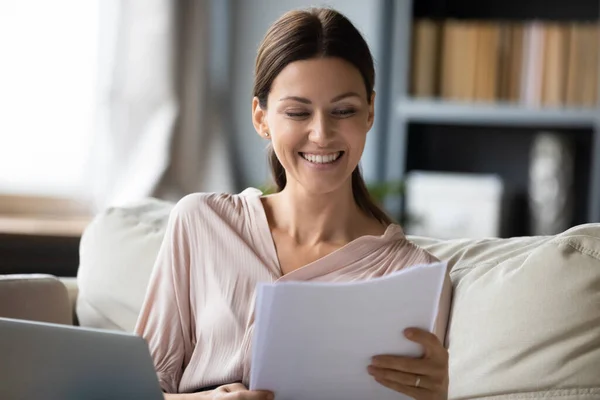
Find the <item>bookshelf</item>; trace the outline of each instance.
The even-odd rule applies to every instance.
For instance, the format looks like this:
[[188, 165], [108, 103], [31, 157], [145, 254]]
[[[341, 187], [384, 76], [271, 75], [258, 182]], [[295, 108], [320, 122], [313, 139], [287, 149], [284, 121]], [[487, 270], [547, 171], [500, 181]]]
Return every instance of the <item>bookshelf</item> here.
[[512, 103], [465, 103], [425, 99], [408, 99], [398, 100], [395, 112], [399, 114], [400, 119], [408, 123], [416, 122], [423, 123], [436, 123], [469, 124], [503, 126], [528, 126], [537, 127], [541, 126], [560, 127], [580, 127], [593, 128], [598, 118], [598, 110], [591, 108], [563, 108], [555, 107], [533, 108], [529, 109]]
[[[576, 174], [575, 201], [577, 209], [572, 225], [588, 222], [600, 222], [600, 106], [597, 99], [600, 92], [600, 57], [594, 53], [593, 79], [585, 78], [587, 97], [575, 98], [566, 86], [582, 87], [582, 83], [570, 83], [566, 64], [553, 64], [547, 59], [561, 60], [574, 54], [557, 45], [546, 45], [542, 65], [553, 65], [543, 72], [529, 71], [530, 76], [538, 80], [538, 98], [533, 98], [521, 88], [511, 95], [509, 89], [476, 89], [470, 80], [457, 88], [455, 82], [463, 76], [477, 80], [477, 72], [460, 65], [451, 80], [453, 88], [444, 87], [443, 64], [448, 62], [439, 56], [434, 62], [436, 81], [419, 96], [415, 95], [414, 59], [417, 24], [424, 20], [437, 21], [442, 27], [449, 21], [456, 21], [455, 25], [474, 26], [478, 24], [488, 30], [496, 20], [504, 25], [517, 26], [522, 30], [537, 30], [538, 34], [559, 36], [557, 25], [566, 26], [565, 30], [574, 30], [579, 22], [588, 25], [600, 25], [600, 2], [596, 0], [551, 1], [532, 0], [493, 2], [477, 2], [473, 0], [398, 0], [388, 2], [391, 24], [388, 32], [390, 56], [388, 104], [385, 148], [386, 154], [382, 168], [382, 179], [388, 181], [402, 180], [411, 169], [435, 170], [442, 167], [451, 172], [499, 172], [503, 178], [517, 180], [508, 184], [523, 192], [525, 184], [522, 177], [528, 175], [526, 154], [535, 132], [551, 130], [569, 136], [576, 144]], [[445, 154], [445, 165], [432, 163], [432, 153], [419, 157], [414, 154], [432, 148], [422, 144], [444, 135], [457, 138], [457, 147], [469, 140], [480, 144], [474, 151], [492, 152], [497, 150], [485, 144], [489, 137], [490, 142], [509, 141], [507, 147], [522, 155], [517, 163], [508, 157], [504, 166], [500, 155], [488, 158], [496, 160], [494, 166], [488, 163], [485, 156], [464, 162]], [[398, 197], [386, 199], [385, 208], [395, 216], [402, 213], [402, 199]], [[553, 75], [566, 77], [561, 87], [551, 87], [543, 80]], [[442, 52], [445, 39], [438, 36], [437, 50]], [[530, 233], [516, 229], [511, 235], [522, 235]], [[457, 148], [456, 157], [467, 156]], [[538, 33], [547, 27], [551, 33]], [[569, 40], [563, 38], [555, 43], [565, 43]], [[453, 153], [455, 149], [447, 147], [448, 153]], [[452, 140], [447, 140], [446, 144], [452, 147]], [[486, 139], [475, 139], [482, 134]], [[519, 76], [519, 82], [527, 81]], [[487, 77], [479, 79], [485, 83]], [[487, 65], [485, 71], [493, 68]]]

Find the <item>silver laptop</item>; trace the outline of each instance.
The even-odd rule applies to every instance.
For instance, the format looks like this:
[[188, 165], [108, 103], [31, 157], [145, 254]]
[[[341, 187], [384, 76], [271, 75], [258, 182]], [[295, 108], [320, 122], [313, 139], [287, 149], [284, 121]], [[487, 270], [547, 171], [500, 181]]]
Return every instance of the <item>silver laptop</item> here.
[[0, 318], [0, 400], [27, 400], [34, 399], [57, 400], [162, 400], [163, 397], [146, 342], [141, 337], [131, 334], [53, 324], [3, 318]]

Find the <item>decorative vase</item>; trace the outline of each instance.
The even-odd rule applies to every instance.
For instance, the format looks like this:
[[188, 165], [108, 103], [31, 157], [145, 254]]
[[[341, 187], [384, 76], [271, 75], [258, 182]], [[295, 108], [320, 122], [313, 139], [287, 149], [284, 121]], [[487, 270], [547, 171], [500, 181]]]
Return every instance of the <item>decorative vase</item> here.
[[530, 227], [532, 235], [550, 235], [562, 232], [570, 227], [573, 215], [573, 180], [574, 164], [573, 147], [570, 141], [563, 135], [551, 132], [540, 132], [534, 140], [531, 150], [529, 176], [529, 194], [528, 198], [530, 214]]

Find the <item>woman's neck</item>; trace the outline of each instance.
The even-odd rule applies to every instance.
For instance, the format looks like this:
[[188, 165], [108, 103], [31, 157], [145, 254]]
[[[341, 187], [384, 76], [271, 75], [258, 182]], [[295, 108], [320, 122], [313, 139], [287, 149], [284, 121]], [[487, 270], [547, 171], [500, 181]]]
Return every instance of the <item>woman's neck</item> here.
[[385, 227], [362, 212], [354, 200], [351, 183], [346, 184], [335, 191], [318, 195], [306, 192], [304, 188], [291, 185], [287, 185], [283, 191], [267, 197], [266, 205], [272, 229], [286, 234], [298, 244], [310, 246], [325, 242], [343, 245], [365, 234], [381, 234]]

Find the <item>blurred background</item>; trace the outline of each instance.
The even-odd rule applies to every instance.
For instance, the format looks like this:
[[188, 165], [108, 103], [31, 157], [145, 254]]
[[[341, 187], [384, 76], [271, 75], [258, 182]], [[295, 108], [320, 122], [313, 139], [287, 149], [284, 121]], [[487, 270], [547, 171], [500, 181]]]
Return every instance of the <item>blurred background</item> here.
[[41, 272], [75, 276], [80, 236], [94, 214], [108, 207], [129, 204], [150, 197], [173, 201], [196, 191], [238, 192], [249, 186], [264, 187], [270, 183], [264, 142], [255, 134], [250, 117], [254, 63], [257, 48], [269, 25], [287, 10], [312, 6], [330, 6], [344, 13], [366, 37], [376, 62], [376, 123], [369, 135], [361, 166], [372, 194], [409, 234], [447, 238], [549, 235], [585, 222], [600, 222], [600, 108], [598, 101], [600, 66], [600, 0], [511, 0], [495, 1], [455, 0], [176, 0], [0, 0], [0, 273]]

